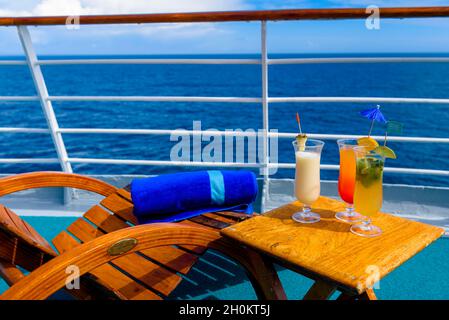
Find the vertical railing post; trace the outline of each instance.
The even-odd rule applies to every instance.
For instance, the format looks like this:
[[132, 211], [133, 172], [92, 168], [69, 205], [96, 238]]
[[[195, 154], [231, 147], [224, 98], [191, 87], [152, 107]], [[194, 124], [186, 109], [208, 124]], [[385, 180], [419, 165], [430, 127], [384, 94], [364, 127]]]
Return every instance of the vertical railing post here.
[[265, 202], [267, 199], [269, 191], [269, 138], [268, 134], [269, 128], [269, 115], [268, 92], [268, 65], [267, 42], [267, 21], [261, 21], [261, 56], [262, 88], [262, 98], [263, 120], [263, 143], [262, 147], [263, 149], [262, 153], [263, 179], [263, 185], [262, 198], [261, 209], [263, 213], [265, 210]]
[[[18, 33], [26, 58], [41, 106], [54, 144], [61, 167], [64, 172], [73, 173], [71, 165], [68, 161], [68, 157], [65, 145], [61, 134], [59, 131], [59, 126], [50, 100], [48, 92], [40, 66], [38, 63], [38, 59], [33, 47], [30, 34], [26, 26], [18, 26]], [[64, 202], [67, 202], [71, 193], [69, 189], [65, 189], [64, 196]]]

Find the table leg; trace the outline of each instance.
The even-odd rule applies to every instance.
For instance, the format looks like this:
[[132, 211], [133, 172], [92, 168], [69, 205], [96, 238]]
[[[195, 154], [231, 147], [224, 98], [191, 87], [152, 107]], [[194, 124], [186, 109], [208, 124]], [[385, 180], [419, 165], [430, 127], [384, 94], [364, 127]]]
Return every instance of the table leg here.
[[340, 301], [351, 301], [356, 300], [358, 296], [356, 295], [350, 295], [346, 293], [342, 292], [338, 297], [337, 300]]
[[329, 299], [332, 294], [334, 293], [337, 288], [333, 285], [321, 280], [317, 280], [313, 285], [308, 291], [304, 297], [303, 299], [306, 300], [324, 300]]
[[364, 300], [377, 300], [377, 298], [373, 290], [371, 289], [367, 289], [365, 292], [359, 295], [351, 295], [343, 292], [340, 295], [337, 299], [337, 300], [342, 301]]
[[365, 292], [360, 295], [359, 294], [359, 299], [362, 300], [377, 300], [377, 298], [373, 290], [374, 289], [367, 289]]

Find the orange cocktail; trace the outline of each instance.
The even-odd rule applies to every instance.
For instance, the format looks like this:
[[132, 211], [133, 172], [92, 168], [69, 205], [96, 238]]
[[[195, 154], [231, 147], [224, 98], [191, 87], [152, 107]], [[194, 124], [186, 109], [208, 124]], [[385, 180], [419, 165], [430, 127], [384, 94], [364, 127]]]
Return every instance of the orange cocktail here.
[[339, 150], [340, 156], [340, 171], [338, 183], [338, 189], [340, 197], [348, 204], [353, 204], [353, 197], [355, 188], [356, 168], [356, 163], [355, 156], [354, 152], [351, 147], [344, 146]]
[[340, 162], [340, 168], [338, 184], [338, 188], [339, 194], [343, 201], [345, 201], [347, 205], [346, 211], [336, 213], [336, 218], [345, 222], [351, 223], [360, 221], [363, 217], [353, 210], [353, 201], [356, 179], [356, 157], [353, 149], [358, 146], [356, 139], [341, 139], [336, 142], [339, 146]]

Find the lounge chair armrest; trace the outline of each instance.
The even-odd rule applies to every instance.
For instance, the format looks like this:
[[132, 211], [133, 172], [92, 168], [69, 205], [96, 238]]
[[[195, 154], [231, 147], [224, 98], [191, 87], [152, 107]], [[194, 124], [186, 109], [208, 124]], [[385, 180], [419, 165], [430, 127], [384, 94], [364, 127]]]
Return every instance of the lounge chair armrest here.
[[103, 181], [82, 175], [59, 172], [46, 172], [36, 172], [12, 175], [0, 179], [0, 197], [5, 195], [24, 190], [37, 188], [54, 187], [66, 187], [85, 190], [97, 193], [104, 196], [108, 196], [117, 191], [117, 188]]

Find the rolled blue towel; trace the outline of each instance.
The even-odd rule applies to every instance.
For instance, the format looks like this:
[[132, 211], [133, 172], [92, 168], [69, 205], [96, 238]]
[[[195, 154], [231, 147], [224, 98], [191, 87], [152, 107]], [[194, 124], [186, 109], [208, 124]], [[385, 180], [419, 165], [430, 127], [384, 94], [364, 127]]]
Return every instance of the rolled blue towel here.
[[173, 222], [189, 218], [204, 213], [224, 210], [248, 213], [253, 213], [252, 203], [256, 200], [258, 189], [255, 174], [249, 171], [224, 171], [213, 170], [209, 171], [203, 171], [169, 174], [162, 175], [150, 178], [136, 179], [131, 182], [131, 194], [134, 205], [134, 213], [140, 223], [163, 222]]

